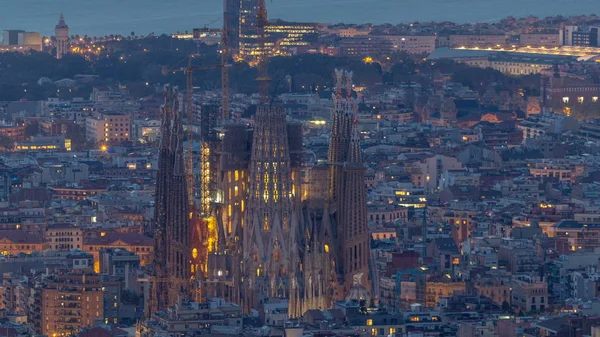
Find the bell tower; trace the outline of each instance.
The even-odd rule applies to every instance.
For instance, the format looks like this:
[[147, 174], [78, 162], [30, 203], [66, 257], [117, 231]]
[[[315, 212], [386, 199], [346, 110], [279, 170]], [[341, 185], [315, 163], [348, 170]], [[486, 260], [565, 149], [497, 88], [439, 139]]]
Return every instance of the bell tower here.
[[62, 12], [60, 16], [59, 23], [55, 27], [56, 51], [57, 51], [56, 55], [57, 59], [61, 59], [69, 50], [69, 28], [66, 24]]

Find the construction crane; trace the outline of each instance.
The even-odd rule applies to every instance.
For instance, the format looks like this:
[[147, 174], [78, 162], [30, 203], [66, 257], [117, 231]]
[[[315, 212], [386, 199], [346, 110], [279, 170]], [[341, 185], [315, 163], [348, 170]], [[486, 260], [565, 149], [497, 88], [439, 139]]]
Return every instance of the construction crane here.
[[164, 68], [162, 71], [163, 75], [171, 73], [183, 72], [186, 76], [186, 91], [185, 104], [186, 116], [188, 123], [188, 137], [187, 160], [186, 181], [187, 179], [188, 196], [190, 204], [193, 207], [195, 181], [193, 171], [193, 150], [192, 131], [190, 125], [193, 120], [193, 74], [195, 71], [221, 68], [222, 64], [204, 65], [193, 65], [193, 60], [198, 54], [193, 54], [188, 57], [188, 63], [186, 67], [171, 69]]
[[229, 66], [230, 68], [229, 59], [230, 55], [229, 36], [228, 21], [226, 9], [227, 7], [226, 0], [223, 0], [223, 28], [221, 32], [221, 62], [222, 88], [221, 92], [222, 96], [221, 113], [221, 120], [224, 121], [228, 120], [230, 117], [229, 104], [230, 100], [229, 95], [230, 95], [229, 84]]
[[[207, 254], [210, 249], [209, 242], [216, 242], [216, 219], [211, 215], [212, 207], [211, 193], [213, 189], [211, 185], [212, 181], [211, 172], [215, 169], [211, 167], [212, 145], [210, 140], [205, 140], [201, 142], [200, 156], [200, 180], [195, 178], [193, 167], [193, 151], [192, 132], [191, 127], [188, 127], [187, 167], [186, 176], [191, 213], [190, 224], [195, 230], [200, 239], [197, 246], [193, 247], [196, 252], [197, 256], [192, 256], [195, 262], [194, 270], [203, 274], [207, 274]], [[186, 89], [185, 106], [188, 125], [194, 120], [193, 112], [194, 108], [193, 95], [193, 75], [196, 71], [221, 68], [225, 69], [231, 66], [226, 64], [194, 65], [193, 60], [197, 55], [194, 54], [189, 56], [187, 66], [181, 68], [171, 69], [163, 69], [163, 76], [172, 73], [183, 72], [186, 77]], [[200, 210], [194, 202], [194, 193], [197, 180], [201, 181], [200, 192], [201, 190], [200, 205]], [[227, 90], [222, 93], [224, 103], [227, 107], [229, 98], [227, 82], [226, 86]], [[203, 295], [202, 289], [196, 288], [195, 298], [200, 299]], [[228, 113], [228, 108], [224, 108], [222, 114]], [[227, 60], [226, 57], [221, 60]]]
[[268, 18], [265, 0], [258, 0], [257, 11], [257, 28], [259, 43], [258, 77], [260, 101], [261, 104], [267, 104], [269, 100], [269, 84], [271, 80], [268, 73], [269, 52], [266, 45], [266, 27], [268, 23]]

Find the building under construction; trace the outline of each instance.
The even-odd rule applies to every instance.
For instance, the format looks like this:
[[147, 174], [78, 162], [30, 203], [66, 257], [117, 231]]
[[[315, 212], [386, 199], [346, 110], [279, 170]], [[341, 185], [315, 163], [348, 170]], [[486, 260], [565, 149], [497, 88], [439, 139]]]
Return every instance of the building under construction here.
[[190, 237], [188, 208], [189, 206], [182, 137], [183, 133], [177, 90], [165, 85], [165, 103], [161, 109], [161, 138], [159, 150], [158, 169], [155, 197], [154, 235], [154, 251], [153, 274], [151, 280], [151, 299], [149, 309], [149, 315], [174, 305], [180, 297], [187, 297], [190, 290], [189, 286], [190, 274], [189, 264], [190, 256]]
[[[191, 231], [192, 264], [191, 268], [192, 278], [203, 280], [207, 277], [208, 269], [208, 254], [216, 251], [218, 234], [215, 213], [214, 201], [216, 190], [216, 152], [218, 145], [216, 130], [217, 123], [219, 119], [219, 104], [203, 104], [198, 102], [194, 107], [195, 122], [198, 126], [200, 148], [196, 157], [198, 165], [197, 171], [192, 180], [198, 193], [200, 203], [193, 203], [193, 209]], [[202, 298], [206, 295], [199, 292], [198, 296]]]

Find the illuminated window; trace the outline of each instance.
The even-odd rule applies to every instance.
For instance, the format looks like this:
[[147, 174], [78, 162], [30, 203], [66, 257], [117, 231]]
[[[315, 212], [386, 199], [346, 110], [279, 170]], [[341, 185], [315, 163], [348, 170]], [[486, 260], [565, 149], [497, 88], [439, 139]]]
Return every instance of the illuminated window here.
[[578, 97], [577, 99], [578, 103], [583, 103], [584, 101], [584, 97]]
[[596, 103], [597, 101], [598, 103], [598, 98], [599, 97], [596, 96], [592, 97], [592, 102]]
[[377, 336], [378, 332], [376, 328], [372, 328], [371, 331], [371, 335], [376, 336]]
[[410, 317], [410, 321], [413, 322], [418, 322], [420, 321], [420, 317], [416, 316], [412, 316], [414, 317]]
[[458, 257], [454, 257], [456, 258], [453, 258], [452, 263], [454, 265], [458, 265], [460, 263], [460, 259]]
[[192, 256], [195, 260], [198, 256], [198, 252], [197, 248], [193, 248], [192, 251]]
[[366, 321], [366, 325], [368, 326], [372, 326], [373, 324], [373, 320], [371, 319], [367, 319]]
[[324, 246], [324, 251], [327, 253], [329, 253], [329, 247], [326, 243]]
[[568, 102], [569, 104], [569, 97], [563, 97], [562, 99], [563, 103], [567, 104]]
[[389, 334], [395, 334], [396, 332], [396, 328], [390, 328], [389, 330]]

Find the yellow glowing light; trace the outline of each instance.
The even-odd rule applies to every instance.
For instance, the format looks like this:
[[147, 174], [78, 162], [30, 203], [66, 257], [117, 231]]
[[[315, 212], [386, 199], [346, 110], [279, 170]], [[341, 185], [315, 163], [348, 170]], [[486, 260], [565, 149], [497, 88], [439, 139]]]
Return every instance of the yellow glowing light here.
[[364, 58], [363, 61], [364, 63], [368, 64], [373, 63], [373, 58], [369, 56], [368, 56]]
[[326, 244], [325, 243], [324, 248], [325, 252], [328, 253], [329, 253], [330, 250], [328, 245]]
[[192, 256], [195, 260], [198, 256], [198, 252], [197, 248], [193, 248], [192, 251]]
[[106, 145], [102, 145], [100, 149], [102, 150], [100, 151], [106, 152], [108, 148]]
[[217, 242], [217, 235], [218, 237], [216, 219], [213, 217], [211, 217], [206, 219], [207, 223], [208, 239], [207, 237], [208, 251], [209, 253], [214, 251], [217, 247], [216, 248]]

